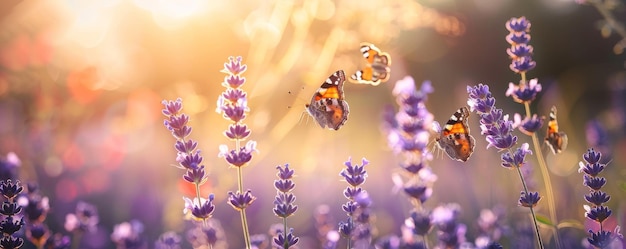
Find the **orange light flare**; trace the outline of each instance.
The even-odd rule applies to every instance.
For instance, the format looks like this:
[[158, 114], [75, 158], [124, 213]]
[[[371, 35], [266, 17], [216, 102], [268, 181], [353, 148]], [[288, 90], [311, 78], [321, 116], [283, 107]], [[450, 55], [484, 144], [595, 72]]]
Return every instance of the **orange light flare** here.
[[97, 86], [100, 81], [100, 77], [98, 73], [98, 69], [92, 66], [90, 66], [83, 69], [69, 73], [67, 77], [67, 88], [74, 100], [81, 104], [87, 104], [93, 101], [97, 98], [100, 93], [100, 90], [96, 89]]
[[[176, 1], [166, 0], [134, 0], [133, 3], [140, 8], [149, 11], [152, 15], [154, 21], [160, 28], [168, 29], [179, 28], [195, 17], [200, 16], [208, 11], [209, 4], [209, 0], [180, 0]], [[222, 1], [215, 1], [211, 5], [213, 8]]]

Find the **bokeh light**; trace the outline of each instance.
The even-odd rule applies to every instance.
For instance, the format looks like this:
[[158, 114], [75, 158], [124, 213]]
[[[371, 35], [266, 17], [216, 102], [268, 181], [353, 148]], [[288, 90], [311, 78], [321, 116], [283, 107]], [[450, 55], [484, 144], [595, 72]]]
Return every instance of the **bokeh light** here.
[[[77, 202], [85, 199], [99, 207], [102, 229], [85, 248], [113, 248], [107, 233], [117, 224], [138, 218], [145, 226], [145, 237], [154, 242], [162, 232], [173, 230], [182, 235], [192, 224], [183, 220], [184, 197], [195, 198], [194, 186], [184, 181], [177, 165], [173, 137], [163, 125], [162, 100], [182, 98], [193, 129], [191, 137], [198, 142], [210, 180], [200, 188], [203, 198], [215, 192], [216, 220], [220, 220], [231, 248], [242, 248], [239, 215], [227, 205], [227, 192], [237, 189], [236, 171], [218, 156], [220, 144], [234, 144], [222, 135], [228, 124], [215, 110], [224, 75], [221, 71], [229, 56], [241, 56], [248, 68], [244, 76], [250, 114], [246, 120], [260, 151], [244, 171], [245, 186], [259, 198], [249, 210], [252, 232], [266, 233], [270, 225], [281, 221], [271, 214], [274, 195], [275, 166], [288, 163], [296, 172], [297, 215], [290, 221], [302, 237], [302, 248], [319, 248], [312, 215], [320, 204], [328, 205], [336, 220], [343, 219], [341, 192], [345, 184], [338, 175], [348, 157], [369, 159], [368, 179], [364, 186], [372, 196], [377, 238], [398, 233], [412, 206], [393, 184], [399, 177], [401, 159], [389, 149], [381, 118], [386, 106], [397, 106], [391, 91], [396, 81], [410, 75], [419, 83], [430, 79], [435, 89], [426, 103], [438, 122], [445, 123], [452, 113], [467, 102], [466, 85], [489, 84], [500, 108], [507, 113], [522, 113], [524, 108], [503, 96], [509, 82], [519, 82], [519, 76], [508, 70], [505, 21], [514, 16], [525, 16], [532, 20], [532, 42], [537, 66], [529, 77], [538, 78], [545, 89], [531, 108], [541, 116], [547, 116], [551, 105], [559, 106], [559, 126], [571, 137], [566, 152], [553, 156], [544, 145], [543, 149], [558, 196], [559, 217], [589, 228], [584, 219], [582, 176], [577, 172], [582, 153], [590, 146], [585, 132], [589, 132], [588, 122], [595, 119], [610, 137], [605, 154], [613, 154], [608, 176], [611, 205], [619, 215], [611, 224], [624, 225], [625, 159], [625, 117], [626, 79], [624, 54], [617, 55], [620, 39], [610, 33], [593, 7], [569, 1], [537, 1], [453, 0], [437, 1], [389, 0], [220, 1], [208, 0], [25, 0], [0, 2], [0, 156], [13, 151], [21, 161], [19, 177], [22, 182], [37, 182], [54, 211], [48, 216], [48, 226], [62, 233], [65, 214], [73, 212]], [[476, 137], [476, 153], [464, 164], [437, 153], [431, 167], [438, 177], [431, 200], [425, 204], [432, 210], [440, 203], [458, 203], [464, 208], [460, 219], [468, 225], [468, 238], [475, 238], [475, 221], [482, 211], [498, 206], [509, 211], [507, 220], [526, 216], [526, 210], [516, 207], [520, 185], [515, 175], [499, 166], [499, 154], [486, 148], [477, 115], [469, 119], [472, 134]], [[366, 65], [358, 45], [362, 42], [371, 42], [393, 57], [390, 80], [378, 86], [345, 82], [344, 91], [350, 107], [349, 121], [338, 131], [322, 130], [303, 108], [330, 73], [343, 68], [348, 76]], [[544, 188], [538, 169], [533, 171], [539, 192]], [[578, 229], [574, 233], [579, 242], [586, 232]], [[546, 214], [547, 204], [539, 203], [538, 211]], [[616, 21], [626, 22], [622, 8]], [[531, 138], [519, 136], [526, 143]], [[539, 167], [534, 160], [529, 167]]]

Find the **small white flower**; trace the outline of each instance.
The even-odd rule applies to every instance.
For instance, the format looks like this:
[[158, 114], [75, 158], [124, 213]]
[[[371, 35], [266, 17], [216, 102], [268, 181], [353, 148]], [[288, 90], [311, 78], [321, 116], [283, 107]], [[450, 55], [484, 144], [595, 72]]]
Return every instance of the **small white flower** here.
[[244, 149], [248, 152], [255, 152], [259, 153], [260, 152], [256, 149], [257, 143], [256, 141], [251, 140], [247, 142]]
[[219, 145], [219, 150], [218, 157], [226, 157], [230, 152], [228, 146], [224, 144], [220, 144], [222, 145]]

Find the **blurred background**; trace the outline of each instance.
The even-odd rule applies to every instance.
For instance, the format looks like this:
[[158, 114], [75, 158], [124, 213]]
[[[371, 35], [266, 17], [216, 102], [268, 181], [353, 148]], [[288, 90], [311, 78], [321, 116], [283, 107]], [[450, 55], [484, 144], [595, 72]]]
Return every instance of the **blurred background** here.
[[[531, 33], [537, 67], [526, 75], [529, 79], [538, 78], [544, 89], [532, 106], [533, 112], [546, 116], [552, 104], [558, 107], [560, 128], [569, 135], [569, 148], [556, 157], [543, 147], [557, 193], [558, 219], [583, 221], [583, 196], [587, 191], [577, 170], [582, 153], [592, 144], [610, 156], [607, 192], [613, 196], [609, 204], [624, 225], [626, 181], [626, 141], [624, 137], [626, 114], [626, 57], [616, 45], [623, 38], [607, 29], [603, 18], [593, 6], [568, 0], [450, 0], [330, 1], [326, 0], [272, 1], [155, 0], [23, 1], [8, 0], [0, 2], [0, 156], [13, 152], [20, 158], [19, 180], [38, 183], [50, 202], [51, 210], [46, 222], [53, 231], [62, 232], [65, 215], [74, 211], [77, 201], [84, 200], [99, 207], [100, 221], [98, 233], [106, 239], [84, 248], [113, 248], [108, 238], [115, 224], [135, 219], [144, 223], [146, 240], [153, 241], [164, 231], [172, 230], [182, 234], [191, 225], [182, 219], [183, 196], [193, 197], [193, 189], [182, 181], [183, 170], [175, 168], [174, 139], [163, 125], [162, 101], [181, 97], [193, 128], [192, 138], [198, 142], [211, 176], [202, 193], [215, 192], [217, 207], [214, 217], [222, 222], [230, 248], [242, 248], [239, 214], [225, 203], [226, 192], [236, 190], [236, 172], [217, 156], [219, 144], [233, 145], [222, 134], [229, 124], [215, 110], [225, 74], [219, 73], [229, 56], [241, 56], [248, 67], [244, 88], [248, 93], [251, 112], [246, 120], [260, 151], [244, 171], [244, 188], [250, 188], [258, 199], [248, 211], [251, 233], [266, 233], [270, 225], [281, 221], [271, 213], [276, 166], [288, 163], [297, 172], [295, 193], [299, 210], [290, 221], [304, 248], [317, 248], [312, 216], [317, 206], [326, 203], [337, 220], [345, 218], [339, 206], [345, 202], [341, 192], [346, 185], [338, 175], [348, 157], [358, 163], [363, 156], [370, 161], [365, 189], [372, 195], [377, 235], [397, 234], [411, 207], [404, 196], [393, 192], [392, 174], [399, 171], [400, 158], [389, 149], [382, 127], [382, 111], [388, 105], [396, 107], [391, 91], [395, 82], [409, 75], [419, 84], [430, 79], [435, 90], [426, 103], [438, 122], [444, 122], [461, 106], [466, 105], [466, 85], [489, 84], [499, 107], [510, 114], [523, 112], [523, 107], [504, 96], [509, 83], [521, 80], [508, 66], [505, 22], [512, 17], [526, 16], [532, 23]], [[476, 116], [471, 116], [470, 125], [477, 142], [475, 154], [464, 164], [445, 157], [437, 157], [430, 165], [438, 178], [427, 207], [433, 208], [440, 203], [459, 203], [462, 207], [462, 221], [468, 225], [470, 241], [480, 210], [503, 206], [512, 221], [528, 213], [526, 209], [516, 207], [521, 186], [515, 172], [501, 168], [497, 151], [486, 147]], [[339, 131], [323, 130], [303, 111], [315, 91], [330, 73], [342, 68], [349, 75], [365, 64], [358, 47], [364, 41], [373, 43], [393, 57], [391, 80], [378, 86], [345, 83], [344, 91], [351, 110], [347, 123]], [[617, 2], [613, 12], [620, 22], [626, 22], [626, 9]], [[534, 170], [537, 191], [544, 191], [538, 169]], [[574, 230], [578, 242], [585, 236], [583, 229]], [[538, 212], [547, 214], [547, 203], [539, 203]], [[530, 138], [519, 133], [521, 142], [530, 142]], [[536, 167], [536, 157], [528, 165]]]

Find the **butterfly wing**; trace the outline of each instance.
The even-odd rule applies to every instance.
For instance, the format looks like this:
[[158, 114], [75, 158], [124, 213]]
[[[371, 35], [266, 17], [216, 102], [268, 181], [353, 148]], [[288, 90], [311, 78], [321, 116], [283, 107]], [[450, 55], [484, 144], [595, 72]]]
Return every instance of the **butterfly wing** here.
[[391, 58], [389, 54], [382, 52], [374, 45], [370, 43], [364, 42], [361, 46], [360, 50], [367, 63], [363, 69], [358, 71], [350, 77], [351, 80], [358, 83], [365, 84], [377, 85], [381, 83], [389, 80], [390, 76], [390, 72]]
[[436, 140], [439, 147], [443, 149], [450, 158], [456, 160], [466, 162], [474, 151], [475, 143], [475, 139], [469, 134], [470, 130], [468, 125], [469, 111], [466, 107], [462, 107], [454, 113], [442, 128], [439, 136]]
[[557, 119], [557, 110], [555, 106], [552, 106], [549, 117], [547, 132], [545, 139], [546, 143], [553, 153], [553, 154], [557, 154], [561, 152], [566, 149], [568, 142], [567, 134], [559, 130]]
[[338, 70], [327, 78], [313, 96], [310, 104], [306, 105], [307, 112], [311, 115], [322, 128], [326, 128], [326, 127], [337, 130], [346, 122], [349, 112], [349, 107], [347, 103], [344, 99], [343, 85], [345, 81], [345, 74], [343, 70]]

